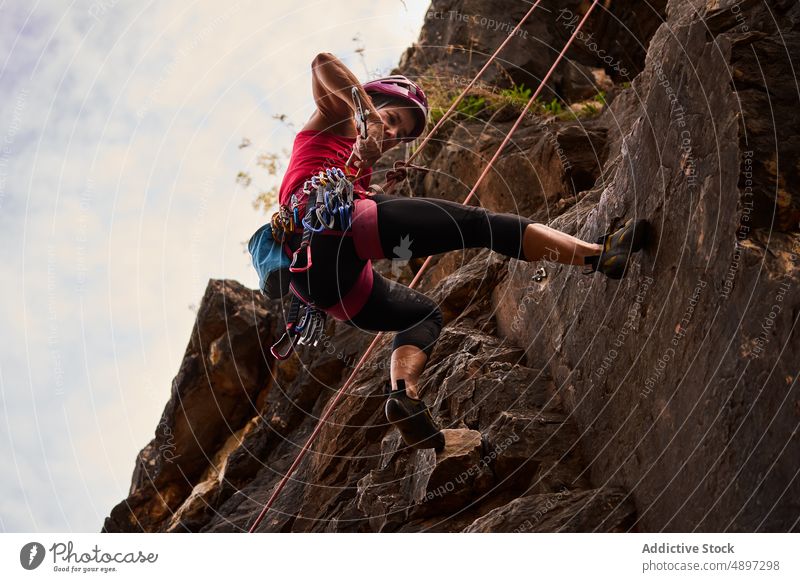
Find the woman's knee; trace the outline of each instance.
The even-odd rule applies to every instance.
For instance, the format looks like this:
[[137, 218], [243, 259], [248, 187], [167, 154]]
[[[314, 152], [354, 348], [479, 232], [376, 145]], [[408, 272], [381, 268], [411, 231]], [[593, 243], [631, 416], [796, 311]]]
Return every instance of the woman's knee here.
[[415, 324], [411, 327], [396, 334], [393, 343], [393, 350], [403, 345], [412, 345], [417, 347], [423, 351], [428, 358], [429, 358], [442, 329], [443, 323], [442, 311], [434, 304], [432, 308], [425, 318]]
[[437, 339], [439, 335], [443, 326], [443, 316], [441, 310], [437, 304], [432, 311], [429, 317], [435, 333]]
[[536, 223], [530, 219], [511, 213], [500, 213], [488, 212], [490, 242], [487, 247], [496, 252], [515, 259], [525, 260], [524, 245], [525, 231], [528, 226]]
[[428, 358], [429, 357], [440, 335], [443, 324], [443, 318], [442, 313], [439, 307], [435, 306], [423, 323], [426, 328], [426, 344], [424, 348], [422, 348]]

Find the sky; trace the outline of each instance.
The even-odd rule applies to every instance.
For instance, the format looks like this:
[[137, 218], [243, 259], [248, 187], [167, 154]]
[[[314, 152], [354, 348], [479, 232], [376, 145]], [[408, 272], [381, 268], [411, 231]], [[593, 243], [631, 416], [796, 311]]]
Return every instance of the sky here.
[[[0, 0], [0, 280], [2, 284], [0, 351], [0, 532], [98, 532], [111, 508], [127, 496], [136, 455], [152, 438], [189, 339], [197, 307], [210, 278], [228, 278], [258, 288], [245, 243], [265, 218], [251, 206], [257, 190], [273, 186], [282, 176], [270, 177], [255, 164], [257, 155], [291, 149], [294, 133], [314, 111], [309, 66], [318, 52], [335, 53], [362, 81], [387, 74], [418, 35], [428, 6], [428, 0], [218, 1], [163, 2], [124, 0], [54, 1]], [[240, 170], [254, 175], [250, 189], [235, 182]], [[246, 137], [253, 145], [238, 148]]]

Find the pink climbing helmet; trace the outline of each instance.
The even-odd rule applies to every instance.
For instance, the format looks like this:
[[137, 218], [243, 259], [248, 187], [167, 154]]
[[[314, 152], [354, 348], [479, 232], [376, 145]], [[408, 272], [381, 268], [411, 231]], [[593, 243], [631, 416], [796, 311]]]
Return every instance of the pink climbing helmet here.
[[392, 75], [363, 83], [363, 88], [366, 92], [398, 97], [416, 106], [414, 109], [417, 114], [417, 123], [412, 135], [402, 141], [412, 141], [421, 135], [427, 122], [428, 116], [428, 99], [420, 86], [403, 75]]

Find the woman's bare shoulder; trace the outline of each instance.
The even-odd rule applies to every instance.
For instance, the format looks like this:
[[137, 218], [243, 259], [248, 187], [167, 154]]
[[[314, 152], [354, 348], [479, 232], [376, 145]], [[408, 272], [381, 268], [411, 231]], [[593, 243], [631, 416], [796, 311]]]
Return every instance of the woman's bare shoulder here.
[[322, 116], [317, 108], [312, 115], [300, 131], [310, 131], [327, 132], [342, 137], [355, 139], [357, 135], [354, 122], [352, 118], [348, 118], [337, 122], [328, 120]]

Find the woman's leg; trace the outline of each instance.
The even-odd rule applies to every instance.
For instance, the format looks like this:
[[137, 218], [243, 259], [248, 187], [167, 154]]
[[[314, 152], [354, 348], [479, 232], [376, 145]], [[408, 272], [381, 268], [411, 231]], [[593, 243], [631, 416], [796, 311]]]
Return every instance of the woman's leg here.
[[600, 245], [590, 243], [515, 214], [492, 212], [478, 206], [468, 206], [450, 201], [431, 198], [409, 198], [378, 194], [371, 199], [375, 202], [373, 221], [377, 232], [367, 242], [369, 229], [354, 229], [357, 247], [363, 258], [408, 259], [414, 257], [423, 257], [466, 248], [487, 248], [510, 257], [525, 261], [546, 260], [567, 264], [583, 265], [585, 256], [600, 254]]
[[523, 238], [524, 253], [527, 261], [543, 260], [574, 265], [584, 265], [586, 256], [599, 255], [602, 249], [602, 245], [585, 242], [568, 234], [539, 223], [535, 223], [527, 225]]
[[442, 328], [442, 315], [435, 302], [423, 294], [403, 285], [385, 278], [375, 271], [372, 291], [368, 301], [355, 317], [347, 323], [358, 328], [371, 331], [395, 331], [391, 361], [391, 378], [393, 390], [396, 386], [396, 381], [401, 378], [405, 380], [408, 395], [414, 398], [418, 397], [417, 387], [418, 381]]

